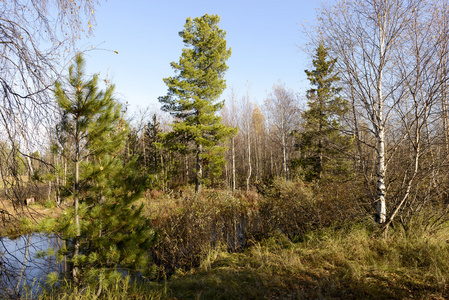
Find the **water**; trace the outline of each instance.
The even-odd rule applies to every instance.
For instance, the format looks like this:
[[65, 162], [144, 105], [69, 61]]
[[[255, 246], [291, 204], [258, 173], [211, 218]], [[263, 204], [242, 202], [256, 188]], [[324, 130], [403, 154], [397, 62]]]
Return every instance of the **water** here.
[[46, 275], [55, 271], [60, 271], [60, 267], [57, 262], [55, 255], [47, 255], [40, 257], [37, 256], [38, 253], [50, 249], [58, 249], [63, 242], [54, 235], [34, 234], [20, 236], [18, 239], [0, 238], [0, 297], [5, 298], [13, 298], [17, 297], [24, 292], [24, 287], [30, 291], [37, 292], [41, 283], [46, 279]]
[[[54, 252], [62, 246], [63, 241], [56, 234], [48, 235], [33, 233], [35, 234], [25, 235], [15, 239], [4, 238], [0, 237], [0, 299], [13, 299], [25, 294], [25, 288], [30, 295], [30, 291], [34, 296], [40, 291], [42, 283], [46, 280], [47, 275], [52, 272], [63, 273], [62, 265], [57, 262], [55, 255], [36, 255], [53, 248]], [[231, 251], [240, 251], [245, 247], [246, 241], [246, 227], [250, 225], [244, 216], [235, 216], [232, 223], [221, 223], [210, 233], [212, 245], [223, 240]], [[119, 270], [125, 275], [127, 275], [127, 271]], [[190, 251], [185, 248], [184, 251]]]

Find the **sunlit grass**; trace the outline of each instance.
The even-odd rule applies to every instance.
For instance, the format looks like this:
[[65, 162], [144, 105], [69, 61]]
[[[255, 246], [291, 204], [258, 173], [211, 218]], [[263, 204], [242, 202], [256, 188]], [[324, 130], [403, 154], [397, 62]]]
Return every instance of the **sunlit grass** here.
[[103, 286], [100, 293], [98, 295], [98, 286], [86, 286], [81, 288], [79, 295], [75, 295], [73, 287], [69, 281], [62, 281], [59, 286], [55, 288], [45, 288], [42, 293], [36, 295], [28, 294], [23, 298], [28, 299], [69, 300], [86, 300], [97, 299], [120, 300], [132, 299], [139, 300], [147, 299], [147, 300], [168, 298], [164, 292], [163, 287], [155, 283], [145, 283], [130, 281], [129, 278], [123, 278], [107, 286]]
[[409, 239], [397, 232], [387, 239], [380, 238], [376, 233], [364, 228], [353, 228], [344, 230], [327, 229], [319, 234], [313, 234], [305, 241], [294, 244], [281, 235], [256, 244], [242, 253], [229, 253], [225, 251], [211, 251], [200, 267], [183, 274], [178, 274], [171, 278], [168, 284], [170, 295], [180, 299], [257, 299], [262, 298], [295, 299], [333, 298], [346, 299], [361, 299], [448, 298], [447, 292], [449, 271], [449, 245], [439, 237], [448, 233], [439, 232], [425, 238]]
[[27, 183], [30, 181], [28, 175], [21, 175], [17, 177], [15, 177], [7, 176], [3, 178], [0, 179], [0, 190], [3, 190], [5, 186], [5, 182], [11, 184], [9, 183], [18, 182]]

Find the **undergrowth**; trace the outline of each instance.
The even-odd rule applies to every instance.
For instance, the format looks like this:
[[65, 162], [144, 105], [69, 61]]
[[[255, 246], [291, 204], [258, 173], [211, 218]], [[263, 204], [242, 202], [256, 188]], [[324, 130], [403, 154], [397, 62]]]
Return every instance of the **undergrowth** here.
[[415, 238], [408, 238], [400, 232], [395, 232], [387, 239], [379, 237], [378, 233], [368, 227], [358, 225], [345, 229], [328, 228], [317, 232], [311, 232], [303, 242], [293, 243], [283, 234], [256, 243], [242, 253], [231, 253], [221, 250], [210, 251], [199, 268], [173, 276], [168, 283], [169, 295], [181, 299], [257, 299], [261, 298], [288, 299], [423, 299], [443, 299], [449, 297], [448, 287], [449, 263], [447, 259], [449, 252], [449, 245], [445, 239], [449, 237], [446, 230], [429, 235], [423, 231], [420, 235], [415, 233]]
[[[429, 226], [417, 219], [406, 227], [397, 226], [390, 228], [387, 238], [382, 234], [378, 226], [369, 216], [369, 210], [362, 201], [350, 200], [350, 186], [333, 195], [327, 190], [320, 192], [316, 187], [299, 182], [279, 182], [258, 192], [238, 192], [234, 194], [228, 191], [206, 190], [198, 197], [191, 188], [166, 193], [152, 192], [147, 194], [147, 214], [159, 237], [157, 244], [150, 250], [155, 266], [154, 277], [141, 281], [120, 281], [102, 291], [99, 299], [375, 299], [449, 299], [448, 285], [449, 271], [449, 228], [443, 224], [438, 227]], [[46, 289], [40, 299], [71, 299], [70, 284], [61, 284], [57, 289]], [[82, 299], [94, 299], [96, 287], [88, 287], [83, 290]]]
[[250, 241], [259, 241], [280, 233], [292, 240], [301, 240], [307, 232], [331, 226], [339, 226], [365, 217], [364, 213], [348, 204], [347, 197], [329, 199], [314, 192], [313, 187], [300, 181], [275, 180], [271, 186], [266, 186], [257, 193], [252, 191], [231, 193], [223, 190], [206, 190], [199, 196], [191, 189], [183, 189], [165, 194], [161, 194], [153, 192], [147, 194], [149, 205], [147, 212], [154, 227], [158, 230], [159, 238], [157, 243], [152, 252], [154, 262], [164, 268], [164, 276], [173, 273], [175, 269], [181, 268], [187, 270], [193, 267], [197, 267], [208, 250], [220, 244], [225, 245], [227, 251], [240, 252], [250, 245]]
[[[343, 228], [331, 227], [308, 233], [303, 241], [295, 243], [283, 234], [273, 235], [269, 238], [256, 242], [240, 253], [230, 253], [225, 245], [209, 248], [198, 266], [187, 271], [179, 268], [169, 279], [159, 282], [132, 283], [128, 281], [118, 282], [102, 292], [101, 299], [444, 299], [448, 298], [449, 258], [448, 230], [442, 229], [430, 233], [420, 228], [415, 228], [412, 235], [399, 230], [391, 232], [389, 238], [383, 238], [374, 226], [367, 224], [359, 224]], [[49, 294], [42, 295], [41, 299], [71, 299], [69, 289], [61, 289]], [[95, 288], [83, 290], [82, 299], [93, 299]]]

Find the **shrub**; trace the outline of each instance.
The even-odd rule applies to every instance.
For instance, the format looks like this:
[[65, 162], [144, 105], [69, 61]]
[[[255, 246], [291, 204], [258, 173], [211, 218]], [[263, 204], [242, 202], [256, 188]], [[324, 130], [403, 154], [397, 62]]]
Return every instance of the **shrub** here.
[[148, 191], [147, 196], [152, 202], [149, 206], [152, 225], [159, 230], [159, 239], [153, 251], [153, 260], [171, 274], [177, 268], [187, 269], [197, 266], [209, 250], [223, 244], [229, 252], [238, 252], [244, 249], [248, 244], [281, 234], [292, 240], [302, 240], [308, 232], [328, 226], [338, 224], [345, 225], [364, 218], [362, 213], [354, 208], [354, 204], [341, 198], [322, 197], [314, 190], [314, 186], [300, 181], [286, 181], [282, 179], [276, 179], [269, 185], [264, 186], [260, 194], [252, 191], [246, 192], [238, 191], [233, 194], [229, 191], [211, 190], [204, 190], [201, 196], [197, 196], [192, 189], [180, 188], [162, 196]]
[[270, 188], [266, 189], [263, 201], [260, 204], [260, 214], [259, 218], [263, 235], [267, 235], [275, 231], [279, 231], [291, 238], [307, 231], [314, 227], [318, 221], [314, 198], [311, 189], [299, 180], [295, 182], [278, 179], [273, 182]]

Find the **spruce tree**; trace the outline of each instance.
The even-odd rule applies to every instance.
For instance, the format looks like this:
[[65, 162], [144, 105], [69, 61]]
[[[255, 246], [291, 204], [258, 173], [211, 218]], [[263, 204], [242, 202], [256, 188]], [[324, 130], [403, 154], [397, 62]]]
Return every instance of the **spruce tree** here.
[[113, 98], [114, 86], [109, 86], [104, 92], [98, 89], [98, 76], [94, 75], [90, 80], [86, 80], [84, 73], [85, 64], [82, 55], [77, 55], [74, 65], [69, 67], [69, 77], [66, 83], [56, 83], [55, 97], [61, 110], [62, 116], [57, 130], [64, 140], [70, 139], [72, 145], [71, 149], [62, 149], [68, 143], [60, 143], [56, 147], [74, 163], [73, 179], [68, 188], [73, 193], [74, 203], [73, 210], [59, 219], [57, 229], [69, 242], [70, 248], [61, 250], [61, 254], [69, 254], [72, 267], [72, 278], [77, 289], [83, 282], [99, 284], [99, 290], [110, 282], [108, 278], [120, 276], [116, 269], [143, 270], [148, 266], [148, 250], [154, 238], [147, 219], [142, 216], [143, 206], [133, 207], [140, 194], [145, 180], [136, 173], [135, 158], [125, 164], [122, 159], [128, 128], [121, 111], [121, 105]]
[[159, 135], [162, 131], [160, 126], [161, 125], [157, 118], [157, 114], [153, 114], [152, 120], [148, 122], [145, 132], [146, 141], [146, 146], [148, 154], [148, 165], [151, 174], [156, 174], [160, 172], [160, 167], [159, 150], [154, 143], [159, 143], [161, 139]]
[[300, 147], [302, 159], [300, 161], [306, 180], [321, 179], [326, 166], [335, 169], [336, 165], [332, 166], [332, 162], [337, 162], [333, 159], [338, 156], [338, 152], [347, 147], [348, 141], [345, 137], [341, 135], [341, 118], [348, 109], [347, 102], [339, 96], [340, 88], [336, 86], [340, 79], [334, 72], [334, 67], [337, 60], [329, 58], [327, 49], [320, 43], [313, 58], [313, 63], [314, 69], [311, 71], [305, 69], [309, 82], [314, 87], [307, 91], [307, 104], [308, 108], [303, 113], [304, 127], [300, 137]]
[[179, 34], [187, 48], [183, 49], [179, 62], [172, 62], [171, 65], [177, 75], [163, 79], [169, 89], [167, 95], [159, 98], [163, 110], [170, 113], [175, 119], [172, 132], [165, 137], [179, 144], [178, 149], [191, 149], [196, 156], [196, 180], [195, 189], [198, 194], [201, 190], [203, 175], [204, 159], [214, 160], [214, 171], [217, 164], [224, 164], [222, 159], [224, 148], [218, 146], [219, 142], [235, 133], [236, 129], [227, 127], [221, 123], [221, 118], [216, 114], [224, 106], [224, 101], [218, 101], [221, 94], [226, 87], [224, 75], [228, 67], [226, 63], [232, 52], [227, 47], [225, 38], [226, 32], [219, 28], [218, 24], [220, 20], [219, 15], [207, 15], [193, 19], [187, 18], [184, 28]]
[[163, 186], [164, 177], [162, 175], [162, 167], [161, 152], [160, 145], [162, 145], [162, 139], [160, 135], [162, 132], [161, 125], [156, 114], [153, 114], [152, 118], [145, 127], [144, 138], [144, 143], [147, 157], [146, 162], [147, 169], [148, 175], [148, 182], [147, 187], [152, 189], [157, 188], [162, 188]]

